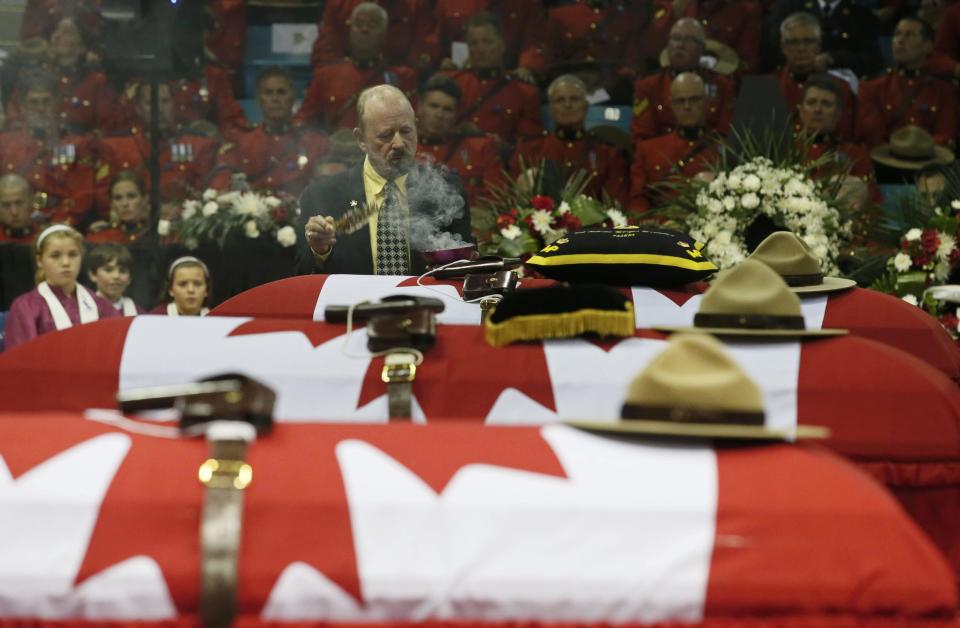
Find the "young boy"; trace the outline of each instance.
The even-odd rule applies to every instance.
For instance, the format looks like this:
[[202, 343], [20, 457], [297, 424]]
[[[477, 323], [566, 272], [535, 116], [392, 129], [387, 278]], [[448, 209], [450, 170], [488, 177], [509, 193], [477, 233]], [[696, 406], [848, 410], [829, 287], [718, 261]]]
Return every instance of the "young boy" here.
[[115, 243], [108, 243], [97, 246], [87, 256], [89, 280], [97, 287], [97, 293], [111, 302], [117, 310], [121, 311], [124, 316], [134, 316], [144, 311], [128, 297], [123, 296], [124, 291], [128, 288], [131, 282], [131, 276], [132, 256], [127, 248]]

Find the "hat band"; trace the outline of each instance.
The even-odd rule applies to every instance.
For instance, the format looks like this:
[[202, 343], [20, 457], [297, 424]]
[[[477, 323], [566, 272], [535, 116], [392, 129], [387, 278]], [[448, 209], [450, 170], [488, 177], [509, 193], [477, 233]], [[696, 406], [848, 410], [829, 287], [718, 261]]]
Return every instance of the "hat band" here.
[[626, 403], [622, 405], [621, 418], [628, 420], [649, 420], [666, 421], [678, 423], [695, 423], [760, 426], [764, 425], [765, 419], [763, 412], [735, 411], [704, 408], [658, 406]]
[[927, 161], [933, 158], [937, 155], [932, 147], [930, 151], [924, 151], [922, 155], [918, 152], [913, 154], [901, 152], [898, 152], [892, 145], [890, 151], [891, 156], [904, 161], [919, 162]]
[[773, 315], [748, 315], [697, 313], [694, 318], [694, 327], [703, 327], [739, 328], [752, 329], [774, 329], [805, 330], [804, 316]]
[[817, 285], [822, 284], [824, 277], [823, 273], [817, 273], [813, 274], [793, 275], [781, 275], [782, 278], [788, 286], [795, 287]]

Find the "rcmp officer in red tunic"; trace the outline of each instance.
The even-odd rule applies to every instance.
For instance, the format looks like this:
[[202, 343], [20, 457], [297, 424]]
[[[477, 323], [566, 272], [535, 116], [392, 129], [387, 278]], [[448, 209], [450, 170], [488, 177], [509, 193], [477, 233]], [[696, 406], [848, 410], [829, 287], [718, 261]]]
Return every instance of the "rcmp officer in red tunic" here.
[[[161, 192], [185, 186], [200, 190], [206, 187], [208, 173], [212, 170], [217, 151], [217, 145], [212, 139], [179, 130], [174, 120], [173, 101], [168, 83], [158, 85], [158, 104]], [[115, 174], [122, 170], [132, 170], [143, 176], [149, 188], [152, 183], [149, 179], [149, 160], [151, 145], [146, 123], [150, 115], [150, 85], [140, 84], [137, 91], [136, 101], [139, 124], [125, 134], [105, 138], [99, 142], [98, 166], [96, 171], [97, 183], [97, 203], [105, 212], [109, 205], [109, 183]]]
[[540, 120], [540, 100], [537, 88], [521, 80], [511, 73], [504, 70], [505, 41], [501, 35], [497, 17], [493, 13], [481, 12], [474, 15], [468, 20], [466, 28], [466, 39], [469, 51], [468, 68], [448, 73], [460, 87], [464, 105], [461, 109], [459, 123], [472, 125], [481, 132], [494, 135], [501, 141], [511, 145], [521, 138], [539, 135], [543, 129]]
[[371, 2], [363, 2], [355, 7], [351, 15], [349, 28], [350, 58], [316, 68], [302, 105], [296, 116], [296, 121], [314, 126], [327, 132], [332, 132], [338, 128], [352, 128], [356, 126], [356, 101], [359, 93], [368, 87], [380, 84], [393, 85], [405, 92], [412, 92], [416, 87], [416, 74], [413, 68], [389, 64], [382, 53], [388, 26], [388, 14], [382, 7]]
[[31, 243], [39, 231], [36, 224], [31, 219], [32, 208], [31, 199], [32, 193], [28, 182], [21, 176], [14, 174], [8, 174], [0, 177], [0, 243]]
[[432, 39], [442, 58], [451, 57], [452, 43], [457, 41], [469, 44], [465, 37], [472, 18], [478, 14], [485, 13], [492, 15], [504, 48], [503, 58], [504, 68], [513, 68], [510, 74], [533, 84], [537, 74], [543, 74], [547, 65], [546, 51], [543, 45], [545, 33], [546, 17], [540, 0], [437, 0], [434, 10], [436, 29]]
[[707, 38], [719, 41], [735, 50], [740, 60], [740, 72], [755, 73], [759, 67], [761, 38], [763, 22], [763, 7], [754, 0], [653, 0], [653, 19], [648, 30], [649, 39], [645, 43], [652, 48], [650, 52], [655, 57], [668, 42], [669, 30], [676, 20], [683, 18], [692, 18], [701, 23]]
[[417, 112], [419, 143], [416, 155], [447, 167], [450, 171], [458, 175], [468, 196], [469, 205], [473, 206], [490, 191], [490, 186], [501, 182], [504, 166], [496, 140], [469, 128], [459, 130], [455, 126], [458, 111], [461, 105], [461, 92], [455, 81], [445, 75], [437, 75], [428, 80], [422, 87], [419, 93]]
[[834, 158], [838, 163], [836, 168], [824, 169], [823, 174], [829, 169], [836, 173], [842, 172], [863, 182], [867, 187], [870, 200], [875, 203], [882, 202], [882, 196], [876, 183], [873, 164], [868, 148], [861, 143], [845, 140], [837, 135], [838, 125], [843, 116], [843, 106], [842, 93], [830, 75], [815, 75], [809, 79], [803, 89], [801, 103], [798, 110], [800, 127], [807, 135], [810, 143], [806, 151], [806, 162], [813, 162], [821, 158], [828, 152], [833, 152]]
[[586, 99], [587, 89], [582, 80], [573, 75], [562, 75], [553, 80], [548, 90], [549, 110], [557, 128], [554, 133], [521, 141], [518, 145], [511, 166], [512, 174], [520, 175], [521, 162], [528, 167], [536, 167], [540, 160], [544, 159], [558, 167], [563, 182], [578, 171], [583, 170], [591, 177], [585, 189], [585, 193], [600, 200], [605, 194], [622, 204], [626, 202], [628, 189], [628, 168], [626, 159], [619, 147], [605, 142], [584, 129], [588, 105]]
[[[804, 86], [808, 78], [818, 74], [816, 59], [820, 52], [821, 32], [819, 22], [816, 17], [809, 13], [799, 12], [788, 16], [780, 25], [781, 35], [780, 44], [786, 62], [777, 76], [787, 109], [796, 122], [800, 105], [803, 98]], [[841, 117], [832, 133], [841, 138], [851, 139], [853, 134], [856, 100], [847, 82], [831, 75], [822, 74], [821, 76], [829, 76], [838, 89], [841, 99]]]
[[908, 17], [899, 21], [894, 32], [892, 49], [895, 68], [877, 78], [861, 82], [859, 94], [859, 110], [857, 118], [857, 137], [869, 146], [876, 146], [886, 141], [894, 131], [906, 126], [919, 126], [932, 135], [935, 143], [949, 148], [954, 145], [957, 132], [957, 90], [954, 84], [932, 77], [923, 69], [933, 45], [933, 32], [930, 26], [920, 18]]
[[729, 130], [736, 93], [735, 82], [731, 79], [702, 68], [699, 64], [705, 48], [705, 34], [701, 24], [691, 18], [681, 18], [672, 27], [668, 44], [669, 66], [657, 73], [637, 80], [634, 87], [633, 119], [631, 129], [634, 142], [671, 133], [677, 126], [670, 105], [671, 84], [678, 74], [684, 72], [697, 72], [701, 77], [705, 87], [705, 123], [708, 128], [723, 134]]
[[[70, 18], [61, 21], [51, 36], [48, 49], [52, 60], [48, 72], [57, 78], [57, 113], [61, 127], [76, 133], [87, 133], [95, 131], [108, 132], [112, 130], [118, 113], [118, 101], [104, 73], [87, 65], [85, 60], [87, 49], [82, 39], [80, 30]], [[15, 129], [22, 123], [15, 96], [7, 110], [6, 128]]]
[[[421, 69], [436, 65], [439, 61], [438, 52], [431, 42], [434, 26], [431, 0], [378, 0], [377, 4], [382, 5], [390, 16], [383, 48], [383, 54], [386, 64], [411, 67]], [[352, 54], [349, 35], [353, 13], [362, 0], [326, 0], [318, 26], [318, 35], [312, 50], [311, 62], [314, 67], [337, 62]]]
[[219, 189], [229, 189], [233, 173], [243, 173], [252, 188], [274, 192], [283, 191], [298, 197], [308, 183], [317, 161], [328, 153], [328, 138], [302, 125], [293, 124], [294, 87], [288, 70], [278, 67], [265, 69], [257, 78], [257, 101], [263, 116], [263, 122], [251, 130], [238, 136], [233, 144], [227, 144], [221, 149], [217, 172], [210, 185]]
[[19, 91], [23, 125], [21, 130], [0, 134], [0, 167], [5, 174], [17, 174], [27, 179], [37, 193], [36, 208], [48, 220], [82, 226], [92, 218], [90, 211], [94, 203], [93, 139], [89, 136], [69, 134], [59, 126], [55, 106], [56, 81], [48, 75], [34, 75], [23, 82]]
[[652, 186], [675, 177], [687, 177], [706, 176], [707, 172], [719, 157], [719, 135], [704, 125], [706, 117], [706, 91], [702, 78], [697, 74], [689, 72], [679, 74], [672, 83], [670, 104], [678, 126], [674, 132], [656, 138], [640, 141], [635, 148], [631, 172], [629, 209], [635, 212], [643, 212], [662, 203], [665, 193]]
[[581, 61], [614, 63], [622, 72], [632, 74], [643, 59], [641, 34], [649, 20], [649, 10], [645, 5], [621, 0], [572, 0], [552, 7], [548, 10], [547, 33], [547, 45], [552, 64]]

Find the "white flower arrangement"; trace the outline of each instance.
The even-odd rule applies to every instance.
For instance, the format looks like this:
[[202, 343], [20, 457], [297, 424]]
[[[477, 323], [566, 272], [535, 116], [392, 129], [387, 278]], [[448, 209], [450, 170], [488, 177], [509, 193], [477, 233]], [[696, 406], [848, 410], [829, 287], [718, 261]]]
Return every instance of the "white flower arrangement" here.
[[825, 200], [828, 196], [821, 184], [809, 178], [798, 166], [777, 167], [769, 158], [756, 157], [728, 172], [719, 172], [711, 182], [700, 189], [696, 196], [696, 211], [687, 216], [686, 221], [691, 237], [706, 243], [704, 253], [721, 268], [732, 267], [748, 256], [745, 240], [746, 230], [759, 215], [766, 215], [776, 223], [798, 235], [820, 260], [825, 274], [837, 274], [836, 262], [842, 241], [849, 235], [850, 225], [842, 223], [839, 211]]
[[222, 246], [232, 233], [250, 239], [257, 239], [267, 235], [285, 248], [296, 244], [296, 232], [292, 224], [298, 214], [297, 199], [250, 192], [232, 191], [223, 193], [209, 189], [204, 191], [199, 199], [189, 199], [183, 202], [180, 220], [167, 229], [186, 242], [198, 242], [206, 240], [215, 240]]

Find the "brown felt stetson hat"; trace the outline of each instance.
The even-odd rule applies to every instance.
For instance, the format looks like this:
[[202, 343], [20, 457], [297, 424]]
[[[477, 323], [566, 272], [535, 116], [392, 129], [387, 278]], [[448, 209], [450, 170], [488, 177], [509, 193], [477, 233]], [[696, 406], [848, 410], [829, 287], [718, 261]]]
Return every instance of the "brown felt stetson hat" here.
[[[701, 59], [706, 58], [712, 59], [712, 67], [709, 65], [704, 65], [716, 73], [723, 75], [731, 75], [736, 72], [740, 64], [740, 60], [736, 51], [731, 47], [715, 39], [706, 39], [704, 46], [704, 51]], [[661, 67], [665, 68], [669, 67], [669, 53], [666, 47], [661, 52], [659, 59]]]
[[856, 282], [850, 279], [824, 276], [819, 261], [810, 251], [806, 244], [794, 232], [780, 231], [771, 234], [759, 244], [749, 258], [763, 262], [779, 274], [793, 292], [801, 294], [815, 294], [844, 290], [857, 286]]
[[948, 164], [954, 160], [954, 154], [951, 150], [935, 144], [929, 132], [917, 126], [906, 126], [895, 131], [891, 134], [889, 143], [879, 145], [871, 151], [871, 156], [874, 161], [892, 167], [911, 170], [918, 170], [929, 164]]
[[596, 423], [572, 421], [577, 427], [603, 432], [708, 438], [761, 439], [789, 439], [795, 437], [824, 437], [828, 435], [827, 429], [801, 425], [794, 430], [774, 430], [766, 427], [762, 394], [756, 385], [730, 356], [718, 340], [706, 334], [678, 334], [671, 338], [668, 346], [631, 382], [619, 421]]
[[657, 327], [665, 331], [696, 331], [727, 336], [790, 338], [827, 337], [847, 334], [846, 330], [834, 329], [806, 330], [799, 299], [775, 271], [760, 261], [747, 259], [734, 267], [721, 272], [708, 290], [704, 294], [692, 328]]

